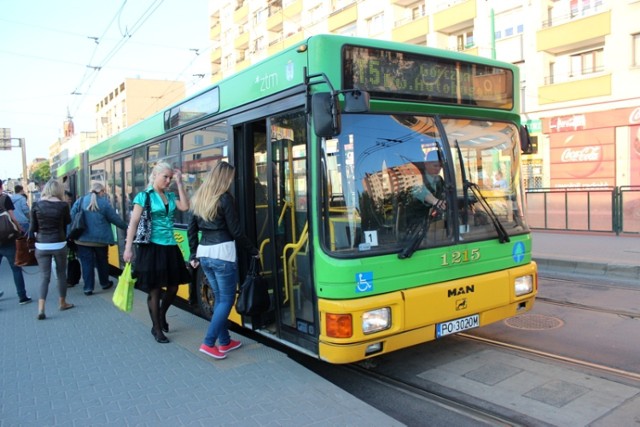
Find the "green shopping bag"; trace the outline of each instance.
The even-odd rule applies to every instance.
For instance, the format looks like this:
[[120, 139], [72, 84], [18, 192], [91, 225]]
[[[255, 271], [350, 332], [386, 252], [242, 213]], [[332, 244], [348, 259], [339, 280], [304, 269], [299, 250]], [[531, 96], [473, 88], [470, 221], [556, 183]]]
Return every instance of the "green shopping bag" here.
[[124, 270], [119, 278], [117, 286], [113, 294], [113, 302], [116, 307], [125, 312], [131, 312], [133, 305], [134, 291], [134, 287], [136, 279], [132, 278], [131, 263], [126, 263]]

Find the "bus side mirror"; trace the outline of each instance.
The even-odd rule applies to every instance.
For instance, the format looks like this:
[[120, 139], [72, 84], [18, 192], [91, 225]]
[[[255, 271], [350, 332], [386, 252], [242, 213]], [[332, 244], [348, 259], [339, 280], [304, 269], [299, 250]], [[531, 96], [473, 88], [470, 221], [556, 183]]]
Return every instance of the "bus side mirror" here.
[[531, 139], [528, 130], [527, 126], [526, 125], [522, 125], [519, 130], [520, 142], [521, 150], [523, 154], [532, 154]]
[[369, 102], [370, 98], [369, 93], [364, 91], [358, 90], [351, 90], [342, 92], [345, 98], [344, 113], [364, 113], [369, 111], [370, 107]]
[[313, 122], [315, 133], [318, 137], [332, 138], [340, 133], [341, 124], [339, 106], [337, 94], [328, 92], [320, 92], [312, 95], [311, 102]]

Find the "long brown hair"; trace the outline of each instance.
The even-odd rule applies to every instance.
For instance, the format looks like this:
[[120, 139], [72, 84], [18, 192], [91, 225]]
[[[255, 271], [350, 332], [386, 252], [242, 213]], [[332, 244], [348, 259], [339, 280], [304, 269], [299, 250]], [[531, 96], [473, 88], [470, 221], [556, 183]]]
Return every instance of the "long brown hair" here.
[[205, 177], [202, 184], [196, 191], [191, 200], [191, 210], [194, 214], [207, 221], [211, 221], [215, 219], [220, 198], [230, 188], [234, 178], [234, 167], [225, 161], [220, 161]]

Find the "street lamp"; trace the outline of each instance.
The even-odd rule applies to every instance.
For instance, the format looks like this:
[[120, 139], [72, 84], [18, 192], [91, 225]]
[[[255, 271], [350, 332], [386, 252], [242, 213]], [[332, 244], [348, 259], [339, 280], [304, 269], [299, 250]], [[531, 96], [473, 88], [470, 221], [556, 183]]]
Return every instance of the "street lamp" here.
[[0, 150], [10, 150], [14, 147], [11, 145], [11, 141], [16, 140], [18, 141], [18, 146], [20, 146], [22, 150], [23, 178], [22, 176], [23, 187], [26, 188], [28, 187], [28, 177], [27, 173], [26, 152], [26, 144], [24, 138], [11, 138], [11, 128], [0, 128]]

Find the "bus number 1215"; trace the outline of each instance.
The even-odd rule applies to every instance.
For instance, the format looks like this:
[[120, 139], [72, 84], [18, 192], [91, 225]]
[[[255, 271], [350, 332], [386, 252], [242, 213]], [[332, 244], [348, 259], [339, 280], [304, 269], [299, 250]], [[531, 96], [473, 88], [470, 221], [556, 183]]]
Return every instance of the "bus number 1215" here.
[[478, 248], [469, 250], [455, 251], [448, 253], [443, 253], [441, 256], [442, 261], [441, 265], [446, 266], [464, 263], [469, 262], [473, 262], [479, 260], [481, 256], [480, 251]]

